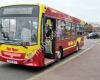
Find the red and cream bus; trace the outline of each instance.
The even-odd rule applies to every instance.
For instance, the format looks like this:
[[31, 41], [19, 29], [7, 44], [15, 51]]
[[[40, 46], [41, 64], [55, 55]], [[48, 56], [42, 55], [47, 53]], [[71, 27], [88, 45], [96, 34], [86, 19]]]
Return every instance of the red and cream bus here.
[[26, 4], [24, 5], [14, 5], [4, 6], [0, 8], [0, 61], [7, 62], [9, 63], [23, 65], [37, 67], [42, 67], [55, 61], [59, 61], [61, 59], [65, 56], [75, 51], [78, 51], [84, 44], [84, 35], [83, 37], [84, 32], [84, 28], [85, 22], [81, 20], [66, 14], [51, 8], [43, 5], [36, 5]]

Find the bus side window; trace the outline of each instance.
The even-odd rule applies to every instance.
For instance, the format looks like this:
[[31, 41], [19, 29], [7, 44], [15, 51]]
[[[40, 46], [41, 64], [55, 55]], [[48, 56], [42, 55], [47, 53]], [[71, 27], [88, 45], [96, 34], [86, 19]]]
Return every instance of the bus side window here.
[[72, 23], [71, 30], [71, 36], [74, 37], [75, 37], [76, 33], [75, 28], [75, 24]]
[[70, 37], [70, 36], [71, 24], [70, 22], [66, 22], [66, 26], [65, 26], [67, 33], [66, 31], [67, 38]]
[[78, 36], [80, 36], [80, 25], [78, 23], [76, 27], [77, 35]]
[[84, 35], [84, 28], [83, 27], [85, 26], [83, 26], [79, 24], [78, 24], [76, 28], [77, 32], [77, 36], [81, 36]]
[[58, 20], [57, 23], [57, 27], [56, 31], [57, 35], [57, 38], [61, 40], [62, 38], [62, 29], [61, 24], [61, 20]]
[[67, 33], [66, 24], [64, 20], [62, 20], [61, 23], [62, 33], [62, 37], [63, 39], [67, 38]]

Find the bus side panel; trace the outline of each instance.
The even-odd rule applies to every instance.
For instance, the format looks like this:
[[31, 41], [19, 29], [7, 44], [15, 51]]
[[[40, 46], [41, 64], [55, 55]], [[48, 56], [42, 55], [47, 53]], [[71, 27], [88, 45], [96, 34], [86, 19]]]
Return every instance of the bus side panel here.
[[74, 40], [72, 39], [71, 39], [67, 38], [69, 39], [57, 40], [56, 41], [56, 51], [59, 51], [59, 48], [62, 47], [63, 49], [63, 57], [75, 51], [76, 50], [75, 45], [75, 38]]
[[69, 54], [70, 52], [70, 48], [68, 47], [71, 47], [67, 44], [70, 42], [70, 39], [65, 39], [63, 40], [62, 40], [63, 52], [63, 56], [65, 56]]
[[55, 44], [56, 42], [56, 44], [55, 48], [56, 46], [55, 51], [59, 51], [60, 46], [62, 46], [62, 41], [60, 40], [56, 40]]

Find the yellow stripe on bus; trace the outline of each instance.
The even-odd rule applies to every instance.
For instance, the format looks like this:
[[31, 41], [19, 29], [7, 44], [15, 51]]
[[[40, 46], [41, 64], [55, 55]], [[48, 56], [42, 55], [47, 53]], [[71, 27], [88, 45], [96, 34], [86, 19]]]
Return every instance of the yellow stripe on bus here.
[[[68, 47], [63, 49], [63, 51], [67, 50], [76, 46], [75, 44], [74, 46]], [[56, 51], [57, 54], [59, 51]]]
[[64, 51], [71, 48], [75, 47], [77, 45], [72, 46], [67, 48], [62, 49], [64, 50]]

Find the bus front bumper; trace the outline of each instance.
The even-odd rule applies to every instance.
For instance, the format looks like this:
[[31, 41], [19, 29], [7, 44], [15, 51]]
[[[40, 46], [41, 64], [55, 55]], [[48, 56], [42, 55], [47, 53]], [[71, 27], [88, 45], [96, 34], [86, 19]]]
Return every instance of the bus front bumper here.
[[43, 57], [42, 53], [39, 53], [33, 56], [32, 58], [28, 59], [17, 59], [10, 57], [3, 56], [0, 52], [0, 61], [1, 61], [13, 64], [24, 65], [34, 67], [43, 67], [44, 65], [44, 55]]

